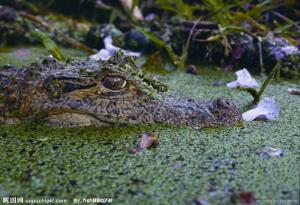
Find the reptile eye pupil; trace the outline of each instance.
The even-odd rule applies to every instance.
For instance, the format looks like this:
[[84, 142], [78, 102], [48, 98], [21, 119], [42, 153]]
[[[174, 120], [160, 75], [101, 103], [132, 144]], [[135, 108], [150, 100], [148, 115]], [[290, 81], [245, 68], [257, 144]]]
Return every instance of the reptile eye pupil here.
[[110, 90], [116, 91], [119, 90], [123, 89], [126, 85], [126, 80], [123, 78], [119, 76], [105, 76], [102, 81], [102, 85], [106, 88]]

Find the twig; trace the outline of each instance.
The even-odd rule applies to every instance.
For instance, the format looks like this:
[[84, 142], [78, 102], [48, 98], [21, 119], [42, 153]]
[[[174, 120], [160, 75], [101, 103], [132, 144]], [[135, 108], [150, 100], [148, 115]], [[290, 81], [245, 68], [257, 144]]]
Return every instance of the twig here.
[[262, 73], [265, 73], [266, 71], [264, 67], [263, 56], [262, 50], [261, 37], [259, 36], [257, 37], [258, 41], [259, 55], [259, 62], [260, 68]]
[[[188, 50], [191, 40], [192, 37], [197, 26], [201, 21], [203, 18], [207, 18], [212, 16], [218, 13], [224, 9], [226, 7], [224, 6], [212, 12], [203, 17], [198, 18], [196, 22], [193, 25], [190, 31], [188, 38], [184, 47], [183, 48], [181, 58], [180, 67], [183, 68], [186, 62], [188, 54]], [[201, 24], [206, 26], [209, 25], [211, 25], [211, 23], [209, 24], [207, 22], [203, 24]], [[219, 25], [214, 23], [213, 25], [217, 27], [219, 30]]]
[[272, 11], [273, 14], [289, 23], [293, 25], [299, 30], [300, 30], [300, 26], [295, 22], [289, 18], [275, 11]]
[[26, 12], [21, 11], [17, 13], [23, 17], [35, 22], [41, 25], [47, 29], [47, 31], [51, 31], [52, 30], [58, 34], [70, 45], [75, 48], [83, 50], [90, 54], [93, 54], [97, 52], [97, 50], [91, 48], [70, 37], [65, 35], [60, 31], [56, 28], [49, 25], [48, 23], [41, 19]]
[[194, 31], [196, 28], [198, 24], [202, 20], [201, 16], [193, 25], [193, 26], [190, 31], [188, 38], [184, 47], [183, 48], [181, 58], [180, 68], [182, 69], [186, 63], [187, 58], [188, 54], [188, 50], [192, 36], [193, 36]]

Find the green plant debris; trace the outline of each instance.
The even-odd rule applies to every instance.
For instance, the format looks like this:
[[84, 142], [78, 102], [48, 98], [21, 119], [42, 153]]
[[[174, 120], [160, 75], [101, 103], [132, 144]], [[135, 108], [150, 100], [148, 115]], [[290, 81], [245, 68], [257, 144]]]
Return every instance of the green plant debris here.
[[54, 58], [60, 61], [64, 61], [65, 59], [64, 55], [63, 55], [54, 41], [53, 42], [49, 36], [38, 29], [35, 29], [33, 32], [34, 35], [42, 42], [44, 46], [48, 51], [48, 52], [52, 54]]
[[[26, 198], [67, 198], [72, 205], [73, 198], [111, 197], [114, 204], [192, 204], [193, 198], [200, 198], [206, 200], [210, 204], [232, 204], [232, 196], [237, 193], [244, 192], [252, 192], [256, 199], [285, 200], [293, 200], [295, 205], [299, 200], [299, 149], [300, 129], [299, 125], [300, 117], [300, 98], [287, 93], [287, 88], [297, 86], [297, 82], [291, 81], [282, 81], [280, 85], [271, 82], [264, 94], [275, 97], [281, 109], [279, 120], [273, 121], [261, 121], [245, 122], [240, 126], [197, 130], [184, 127], [170, 127], [157, 125], [147, 126], [140, 125], [136, 126], [61, 129], [56, 127], [51, 128], [41, 125], [22, 125], [16, 126], [0, 125], [0, 156], [1, 162], [0, 173], [0, 197], [9, 196], [22, 196]], [[248, 110], [247, 106], [251, 101], [251, 96], [246, 93], [231, 89], [225, 86], [213, 87], [214, 82], [218, 80], [229, 82], [234, 78], [231, 73], [223, 74], [201, 68], [198, 76], [187, 75], [182, 73], [169, 74], [164, 80], [169, 85], [170, 91], [180, 96], [184, 95], [202, 99], [216, 98], [222, 96], [232, 98], [243, 111]], [[129, 149], [133, 147], [144, 131], [157, 133], [160, 140], [160, 146], [155, 149], [146, 150], [135, 155], [129, 154]], [[266, 159], [260, 158], [259, 153], [266, 146], [284, 149], [284, 157]], [[261, 204], [273, 204], [267, 202]]]

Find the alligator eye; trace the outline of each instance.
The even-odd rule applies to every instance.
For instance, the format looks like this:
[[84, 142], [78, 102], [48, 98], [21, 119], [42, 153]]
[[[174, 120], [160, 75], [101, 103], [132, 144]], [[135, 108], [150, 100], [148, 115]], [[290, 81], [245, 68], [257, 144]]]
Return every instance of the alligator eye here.
[[102, 80], [102, 85], [106, 88], [110, 90], [114, 91], [123, 90], [121, 89], [125, 88], [126, 84], [126, 80], [122, 77], [118, 76], [105, 76]]

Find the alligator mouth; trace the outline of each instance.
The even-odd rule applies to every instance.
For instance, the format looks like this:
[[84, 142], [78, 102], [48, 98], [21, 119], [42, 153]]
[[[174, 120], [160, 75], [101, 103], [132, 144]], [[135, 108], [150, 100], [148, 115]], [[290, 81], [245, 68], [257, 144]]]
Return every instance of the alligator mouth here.
[[53, 110], [46, 112], [48, 117], [47, 116], [46, 121], [59, 122], [59, 124], [65, 124], [69, 127], [74, 126], [80, 126], [97, 125], [101, 125], [122, 124], [129, 124], [129, 122], [125, 120], [120, 117], [114, 117], [110, 115], [106, 115], [95, 113], [88, 112], [84, 111], [75, 110], [67, 109], [59, 109], [61, 110], [57, 110], [53, 111]]
[[125, 109], [120, 112], [124, 114], [115, 114], [108, 112], [104, 113], [91, 111], [87, 109], [80, 110], [80, 107], [48, 110], [43, 110], [42, 112], [47, 113], [48, 119], [51, 119], [68, 123], [75, 126], [92, 125], [92, 124], [99, 125], [126, 124], [154, 124], [152, 123], [166, 124], [178, 126], [189, 126], [198, 129], [205, 127], [216, 127], [236, 124], [241, 121], [241, 114], [234, 104], [229, 100], [221, 98], [211, 101], [201, 101], [190, 99], [185, 99], [177, 100], [168, 97], [159, 103], [151, 100], [123, 108]]

